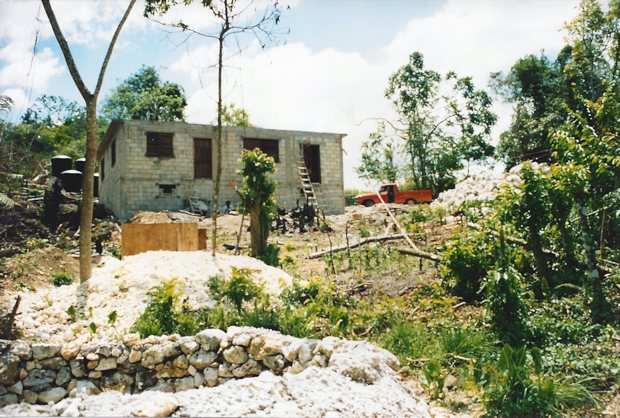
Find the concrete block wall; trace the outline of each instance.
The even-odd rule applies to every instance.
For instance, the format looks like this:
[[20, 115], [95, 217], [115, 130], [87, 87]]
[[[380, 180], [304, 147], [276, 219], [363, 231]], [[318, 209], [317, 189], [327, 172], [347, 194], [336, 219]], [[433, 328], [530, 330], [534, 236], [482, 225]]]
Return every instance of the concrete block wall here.
[[[115, 166], [111, 167], [110, 143], [104, 143], [99, 152], [105, 160], [105, 177], [100, 186], [100, 201], [122, 220], [129, 219], [137, 211], [179, 210], [186, 207], [190, 196], [212, 201], [217, 167], [217, 152], [216, 129], [211, 125], [201, 125], [176, 122], [123, 121], [115, 133], [117, 160]], [[292, 209], [298, 199], [303, 204], [303, 196], [299, 196], [301, 186], [297, 172], [297, 157], [300, 143], [316, 144], [321, 146], [321, 173], [322, 183], [316, 187], [318, 196], [328, 214], [344, 213], [344, 201], [342, 159], [342, 134], [333, 134], [237, 127], [225, 127], [222, 154], [222, 178], [220, 192], [220, 206], [228, 199], [236, 206], [240, 199], [234, 188], [242, 185], [242, 179], [237, 173], [244, 138], [277, 139], [279, 143], [279, 157], [274, 178], [277, 184], [276, 197], [281, 207]], [[211, 138], [213, 146], [213, 179], [194, 179], [194, 138]], [[173, 133], [174, 158], [146, 157], [146, 132], [162, 132]], [[160, 184], [176, 185], [173, 193], [165, 194], [160, 191]]]

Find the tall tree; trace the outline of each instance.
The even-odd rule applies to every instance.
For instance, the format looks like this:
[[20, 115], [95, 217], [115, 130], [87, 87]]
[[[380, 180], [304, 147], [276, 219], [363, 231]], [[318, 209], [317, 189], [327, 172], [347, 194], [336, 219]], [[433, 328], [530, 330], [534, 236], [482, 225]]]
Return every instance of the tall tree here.
[[[553, 64], [545, 57], [528, 56], [518, 61], [507, 76], [495, 76], [496, 85], [505, 96], [517, 106], [512, 126], [502, 137], [510, 147], [500, 147], [509, 161], [516, 163], [526, 160], [543, 158], [551, 164], [549, 176], [532, 181], [525, 172], [524, 181], [537, 187], [537, 192], [529, 195], [526, 204], [535, 210], [525, 211], [519, 208], [521, 218], [532, 224], [531, 230], [558, 230], [558, 247], [563, 248], [566, 262], [576, 271], [581, 272], [589, 293], [591, 316], [594, 321], [601, 322], [609, 318], [611, 309], [605, 293], [606, 275], [601, 267], [601, 259], [607, 245], [618, 247], [620, 241], [620, 200], [618, 192], [620, 185], [620, 125], [620, 1], [610, 1], [606, 9], [597, 0], [581, 0], [579, 14], [565, 26], [567, 33], [566, 44]], [[569, 228], [568, 216], [572, 214], [577, 222], [570, 225], [582, 244], [578, 248]], [[585, 273], [581, 265], [582, 259], [586, 267]]]
[[[490, 96], [483, 90], [476, 89], [470, 77], [459, 77], [452, 71], [443, 76], [434, 70], [425, 69], [423, 55], [415, 51], [409, 58], [409, 62], [391, 75], [385, 94], [394, 103], [400, 119], [394, 123], [382, 124], [363, 147], [362, 165], [358, 172], [395, 175], [392, 167], [394, 153], [406, 155], [408, 160], [404, 175], [416, 188], [432, 188], [435, 194], [453, 186], [455, 181], [454, 173], [472, 162], [481, 160], [493, 154], [493, 148], [489, 143], [490, 131], [497, 118], [490, 110], [492, 102]], [[401, 138], [396, 145], [391, 142], [392, 135]], [[377, 171], [379, 161], [381, 169]]]
[[529, 55], [518, 60], [507, 74], [495, 73], [491, 75], [491, 83], [495, 91], [515, 105], [515, 111], [510, 129], [501, 134], [497, 151], [500, 158], [506, 162], [507, 166], [511, 167], [525, 160], [544, 162], [550, 161], [550, 151], [549, 134], [566, 119], [566, 112], [563, 106], [564, 98], [562, 75], [562, 64], [559, 59], [554, 62], [544, 55]]
[[[252, 33], [265, 47], [265, 41], [271, 41], [275, 26], [279, 23], [281, 12], [278, 0], [270, 0], [262, 11], [257, 14], [250, 22], [239, 23], [242, 17], [247, 17], [254, 1], [234, 0], [201, 0], [202, 5], [208, 9], [218, 22], [218, 30], [212, 33], [206, 33], [193, 29], [183, 22], [174, 25], [181, 29], [206, 38], [216, 40], [218, 44], [217, 85], [218, 92], [217, 105], [217, 123], [216, 134], [217, 144], [216, 153], [218, 162], [217, 166], [212, 211], [212, 256], [216, 255], [217, 233], [217, 213], [219, 205], [219, 198], [221, 185], [222, 167], [222, 156], [223, 140], [222, 131], [224, 111], [222, 81], [223, 83], [224, 55], [225, 42], [231, 37], [235, 37], [244, 33]], [[178, 0], [146, 0], [144, 13], [147, 17], [156, 14], [165, 14], [173, 6], [177, 4]], [[182, 0], [185, 5], [191, 4], [192, 0]]]
[[183, 113], [187, 104], [183, 89], [179, 84], [168, 82], [162, 82], [156, 69], [151, 66], [143, 66], [140, 70], [125, 80], [117, 87], [112, 92], [103, 103], [103, 114], [109, 119], [122, 119], [164, 121], [184, 121]]
[[95, 89], [91, 92], [83, 81], [68, 44], [59, 25], [49, 0], [42, 0], [44, 9], [52, 27], [53, 32], [65, 59], [71, 76], [85, 102], [87, 119], [87, 146], [85, 170], [83, 178], [81, 214], [80, 219], [80, 237], [79, 241], [80, 253], [80, 279], [83, 283], [92, 276], [92, 258], [91, 254], [93, 205], [93, 188], [97, 141], [96, 137], [97, 121], [97, 101], [103, 82], [108, 64], [118, 37], [134, 5], [136, 0], [131, 0], [114, 33], [101, 66]]
[[231, 103], [228, 105], [224, 104], [222, 111], [222, 123], [226, 126], [254, 127], [254, 125], [250, 123], [249, 118], [249, 114], [244, 108], [238, 107], [233, 103]]
[[271, 219], [277, 208], [274, 197], [275, 183], [268, 175], [276, 171], [273, 157], [268, 156], [258, 149], [254, 150], [243, 150], [241, 157], [241, 167], [239, 171], [243, 178], [243, 185], [240, 191], [245, 207], [250, 216], [251, 254], [254, 257], [264, 256], [267, 249], [267, 241]]

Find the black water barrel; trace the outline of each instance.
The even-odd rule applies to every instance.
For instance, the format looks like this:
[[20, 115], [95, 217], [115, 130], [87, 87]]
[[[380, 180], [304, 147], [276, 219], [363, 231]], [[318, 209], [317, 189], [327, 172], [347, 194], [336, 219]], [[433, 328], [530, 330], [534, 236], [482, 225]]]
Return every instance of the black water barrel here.
[[51, 158], [52, 170], [52, 176], [60, 178], [62, 172], [67, 170], [71, 170], [73, 163], [72, 159], [65, 155], [58, 155]]
[[75, 170], [79, 171], [82, 173], [84, 173], [85, 169], [86, 159], [84, 158], [80, 158], [75, 161]]
[[61, 173], [61, 179], [63, 188], [68, 192], [76, 192], [76, 193], [81, 191], [82, 183], [82, 172], [75, 170], [66, 170]]
[[99, 174], [97, 173], [94, 174], [93, 183], [93, 193], [94, 197], [99, 197]]

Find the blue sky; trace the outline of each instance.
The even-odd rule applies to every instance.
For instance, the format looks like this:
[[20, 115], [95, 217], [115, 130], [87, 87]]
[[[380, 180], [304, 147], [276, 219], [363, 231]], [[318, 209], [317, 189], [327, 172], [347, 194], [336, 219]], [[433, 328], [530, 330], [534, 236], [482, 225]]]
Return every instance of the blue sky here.
[[[576, 15], [578, 0], [330, 0], [287, 0], [291, 8], [282, 15], [281, 26], [291, 29], [289, 33], [264, 50], [250, 37], [240, 38], [241, 53], [234, 42], [228, 43], [225, 87], [226, 101], [246, 107], [253, 123], [262, 127], [348, 133], [345, 139], [345, 187], [362, 187], [366, 185], [353, 172], [359, 161], [361, 143], [376, 126], [371, 118], [395, 118], [393, 106], [383, 96], [389, 75], [406, 63], [408, 55], [415, 51], [423, 52], [428, 67], [443, 73], [453, 69], [460, 75], [472, 75], [479, 88], [487, 87], [490, 72], [508, 70], [514, 61], [525, 54], [544, 52], [554, 57], [563, 44], [562, 24]], [[179, 83], [184, 87], [188, 100], [186, 117], [189, 122], [210, 123], [215, 117], [216, 44], [196, 35], [184, 43], [185, 35], [168, 33], [162, 26], [143, 19], [139, 1], [121, 36], [109, 67], [102, 95], [144, 65], [155, 65], [163, 79]], [[14, 121], [40, 94], [54, 94], [77, 100], [81, 99], [69, 75], [40, 3], [32, 0], [18, 1], [0, 1], [0, 94], [10, 95], [15, 101], [14, 113], [8, 117]], [[87, 85], [93, 88], [101, 61], [115, 25], [123, 12], [126, 1], [106, 1], [51, 1]], [[213, 26], [204, 10], [196, 6], [176, 8], [167, 18], [171, 21], [181, 20], [208, 33]], [[512, 108], [498, 100], [494, 108], [500, 119], [493, 133], [493, 140], [509, 125]]]

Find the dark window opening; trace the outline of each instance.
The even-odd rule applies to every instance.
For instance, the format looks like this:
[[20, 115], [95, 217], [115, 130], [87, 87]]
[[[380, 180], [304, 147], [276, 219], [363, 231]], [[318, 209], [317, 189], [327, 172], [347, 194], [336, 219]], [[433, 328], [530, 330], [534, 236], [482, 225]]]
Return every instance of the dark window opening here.
[[114, 140], [111, 145], [111, 164], [112, 168], [115, 164], [116, 162], [116, 140]]
[[320, 151], [320, 145], [303, 145], [303, 152], [304, 160], [311, 182], [316, 183], [321, 183], [321, 174]]
[[194, 138], [194, 177], [197, 178], [212, 179], [212, 141], [208, 138]]
[[257, 148], [267, 155], [272, 157], [276, 163], [280, 163], [279, 156], [279, 141], [274, 139], [264, 139], [248, 138], [244, 138], [243, 146], [245, 150], [253, 150]]
[[105, 160], [102, 158], [100, 162], [100, 175], [102, 182], [105, 176]]
[[173, 150], [173, 134], [171, 133], [147, 132], [146, 135], [147, 142], [147, 146], [146, 157], [174, 157]]
[[161, 194], [166, 195], [170, 195], [174, 193], [176, 190], [176, 185], [172, 184], [159, 184], [160, 195]]

